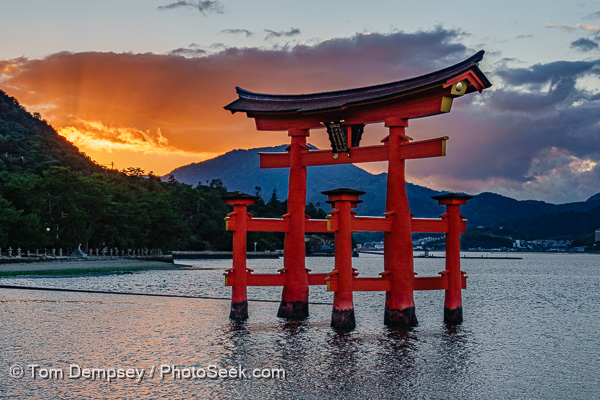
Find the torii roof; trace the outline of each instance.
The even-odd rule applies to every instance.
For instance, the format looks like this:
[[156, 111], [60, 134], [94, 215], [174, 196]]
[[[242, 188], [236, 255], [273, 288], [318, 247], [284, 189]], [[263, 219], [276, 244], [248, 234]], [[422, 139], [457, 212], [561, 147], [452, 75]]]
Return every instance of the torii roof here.
[[466, 81], [467, 85], [466, 91], [461, 94], [484, 90], [492, 85], [479, 68], [478, 63], [483, 59], [484, 51], [482, 50], [471, 57], [459, 63], [441, 70], [410, 79], [372, 86], [337, 91], [295, 95], [282, 95], [255, 93], [236, 87], [238, 99], [224, 107], [233, 113], [242, 112], [265, 115], [272, 114], [280, 114], [307, 115], [344, 109], [351, 106], [359, 106], [363, 104], [371, 104], [422, 92], [429, 89], [440, 90], [460, 81]]

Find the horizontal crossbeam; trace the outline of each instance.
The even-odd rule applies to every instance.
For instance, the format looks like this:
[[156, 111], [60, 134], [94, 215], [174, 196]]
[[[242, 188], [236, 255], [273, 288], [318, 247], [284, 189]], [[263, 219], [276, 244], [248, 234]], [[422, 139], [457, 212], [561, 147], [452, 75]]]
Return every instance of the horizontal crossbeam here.
[[[250, 218], [247, 223], [247, 230], [251, 232], [289, 232], [289, 220], [285, 219], [267, 218]], [[235, 222], [233, 225], [234, 231], [235, 229]], [[228, 226], [231, 227], [231, 221]]]
[[[390, 232], [392, 228], [392, 223], [391, 219], [383, 217], [373, 217], [357, 216], [352, 218], [351, 223], [351, 228], [353, 232], [363, 231], [382, 232]], [[289, 232], [289, 219], [267, 218], [249, 218], [247, 222], [247, 227], [249, 232]], [[446, 219], [425, 218], [412, 218], [412, 232], [427, 233], [446, 233], [448, 230], [448, 224]], [[332, 218], [328, 220], [320, 219], [307, 219], [305, 227], [306, 233], [325, 233], [337, 231], [337, 218]], [[235, 231], [237, 226], [235, 218], [227, 218], [226, 230]], [[466, 219], [461, 222], [461, 233], [466, 233]]]
[[[390, 283], [388, 278], [384, 277], [379, 278], [373, 277], [354, 277], [352, 284], [352, 291], [390, 291]], [[414, 290], [448, 290], [448, 279], [445, 275], [441, 277], [415, 277], [414, 286]], [[328, 281], [328, 291], [332, 291], [334, 292], [338, 290], [338, 280], [334, 277], [330, 277]], [[462, 276], [462, 289], [466, 289], [466, 277]]]
[[[412, 232], [425, 233], [448, 233], [448, 219], [424, 218], [411, 218], [412, 224], [411, 226]], [[460, 223], [460, 233], [466, 233], [466, 220], [462, 220]]]
[[[283, 273], [271, 274], [262, 274], [247, 272], [247, 286], [284, 286], [286, 281], [287, 276]], [[326, 285], [326, 279], [328, 275], [327, 273], [308, 273], [308, 285]], [[226, 274], [225, 286], [234, 286], [235, 284], [234, 274]]]
[[368, 217], [356, 216], [351, 219], [351, 228], [353, 232], [362, 231], [375, 231], [390, 232], [392, 227], [392, 220], [388, 218], [382, 217]]
[[[389, 279], [385, 277], [354, 277], [352, 283], [352, 291], [390, 291], [390, 286]], [[284, 286], [286, 281], [286, 274], [282, 273], [272, 274], [260, 274], [247, 272], [247, 286]], [[439, 277], [415, 277], [414, 290], [448, 290], [448, 279], [446, 275]], [[327, 285], [327, 290], [334, 292], [338, 290], [338, 282], [337, 278], [326, 273], [308, 273], [308, 284], [312, 286]], [[235, 286], [234, 274], [226, 274], [225, 286]], [[462, 289], [466, 289], [466, 276], [462, 276]]]
[[[389, 145], [384, 145], [357, 147], [352, 147], [348, 153], [341, 153], [335, 159], [332, 150], [314, 150], [301, 153], [301, 162], [303, 166], [335, 165], [357, 163], [387, 161], [389, 160]], [[400, 146], [400, 159], [415, 159], [442, 156], [446, 155], [446, 143], [447, 137], [431, 139], [415, 142], [410, 142]], [[259, 153], [260, 157], [260, 168], [290, 168], [290, 157], [289, 153]]]

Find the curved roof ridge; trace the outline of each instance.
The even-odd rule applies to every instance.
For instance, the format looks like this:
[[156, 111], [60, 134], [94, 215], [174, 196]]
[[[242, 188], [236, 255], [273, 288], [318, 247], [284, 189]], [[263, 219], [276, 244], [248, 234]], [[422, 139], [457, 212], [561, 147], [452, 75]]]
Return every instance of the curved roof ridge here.
[[470, 70], [474, 72], [481, 81], [485, 87], [490, 87], [491, 83], [479, 69], [478, 64], [483, 58], [485, 52], [481, 50], [474, 55], [463, 61], [440, 70], [416, 77], [393, 82], [356, 88], [307, 94], [269, 94], [252, 92], [242, 88], [235, 87], [239, 98], [223, 108], [233, 112], [251, 112], [255, 111], [268, 112], [299, 112], [311, 110], [335, 108], [347, 104], [373, 99], [379, 99], [404, 93], [444, 81]]
[[379, 89], [388, 89], [399, 84], [405, 84], [411, 81], [420, 80], [456, 69], [462, 69], [467, 66], [477, 65], [483, 58], [485, 51], [481, 50], [475, 54], [461, 62], [440, 70], [416, 77], [406, 79], [392, 82], [356, 88], [331, 91], [320, 92], [309, 94], [270, 94], [254, 92], [236, 86], [236, 91], [240, 98], [255, 100], [266, 99], [272, 100], [276, 99], [285, 101], [287, 97], [291, 101], [301, 100], [302, 98], [327, 97], [337, 97], [345, 95], [351, 95], [366, 89], [373, 91]]

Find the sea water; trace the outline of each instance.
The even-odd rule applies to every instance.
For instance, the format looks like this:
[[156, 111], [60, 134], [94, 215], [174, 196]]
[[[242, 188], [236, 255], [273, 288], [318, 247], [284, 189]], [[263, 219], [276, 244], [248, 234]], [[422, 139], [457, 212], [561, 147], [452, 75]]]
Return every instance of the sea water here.
[[[462, 259], [462, 269], [468, 273], [468, 288], [463, 291], [464, 323], [456, 328], [443, 325], [443, 294], [440, 290], [414, 293], [419, 326], [407, 331], [386, 328], [383, 323], [384, 293], [354, 293], [357, 328], [349, 333], [338, 333], [330, 328], [331, 305], [311, 305], [309, 319], [291, 323], [276, 317], [281, 288], [249, 288], [249, 298], [276, 302], [249, 302], [249, 321], [233, 322], [228, 319], [229, 301], [223, 300], [176, 298], [0, 289], [0, 398], [185, 398], [193, 396], [200, 398], [396, 399], [401, 398], [446, 399], [474, 399], [491, 398], [600, 399], [600, 256], [585, 254], [521, 254], [523, 260], [497, 259]], [[229, 298], [231, 289], [224, 287], [223, 271], [231, 266], [231, 260], [185, 260], [196, 269], [66, 277], [1, 278], [0, 284]], [[374, 254], [352, 259], [361, 276], [377, 276], [383, 269], [383, 258]], [[415, 258], [417, 276], [435, 276], [444, 269], [444, 258]], [[273, 272], [282, 267], [282, 260], [248, 260], [248, 267], [258, 272]], [[307, 265], [314, 273], [331, 271], [333, 258], [307, 258]], [[311, 287], [310, 301], [330, 304], [333, 296], [323, 287]]]

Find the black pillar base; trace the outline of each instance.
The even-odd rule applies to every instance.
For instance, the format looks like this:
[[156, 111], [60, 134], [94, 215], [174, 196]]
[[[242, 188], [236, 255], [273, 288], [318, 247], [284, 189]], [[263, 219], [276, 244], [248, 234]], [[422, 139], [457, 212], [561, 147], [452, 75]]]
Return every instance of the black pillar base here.
[[231, 303], [230, 319], [237, 320], [244, 320], [248, 319], [248, 302], [246, 301], [242, 301], [244, 302]]
[[447, 324], [453, 325], [457, 325], [463, 322], [463, 318], [462, 307], [461, 307], [451, 310], [445, 307], [444, 308], [444, 322]]
[[293, 319], [294, 320], [299, 320], [307, 318], [309, 315], [308, 302], [301, 301], [289, 302], [285, 301], [281, 301], [277, 316], [281, 318]]
[[418, 323], [417, 318], [415, 312], [415, 307], [412, 307], [401, 310], [397, 309], [390, 309], [386, 307], [384, 317], [384, 324], [390, 327], [409, 328], [416, 326]]
[[331, 327], [338, 330], [342, 330], [346, 331], [354, 329], [356, 327], [354, 309], [343, 310], [339, 310], [334, 308], [332, 312]]

